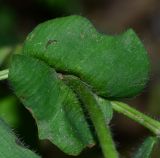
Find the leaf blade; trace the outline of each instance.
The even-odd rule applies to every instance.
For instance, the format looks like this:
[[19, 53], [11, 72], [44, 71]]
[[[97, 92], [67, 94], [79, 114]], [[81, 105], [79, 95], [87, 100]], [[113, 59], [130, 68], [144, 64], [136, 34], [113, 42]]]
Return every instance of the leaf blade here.
[[129, 30], [121, 35], [115, 36], [111, 36], [105, 35], [98, 33], [91, 23], [86, 19], [80, 16], [70, 16], [68, 17], [58, 18], [41, 24], [33, 30], [27, 38], [24, 45], [23, 53], [29, 55], [33, 56], [42, 60], [49, 64], [50, 66], [54, 67], [56, 71], [60, 71], [77, 76], [78, 77], [92, 87], [95, 93], [99, 95], [108, 98], [117, 98], [130, 97], [135, 95], [143, 89], [145, 85], [148, 80], [149, 72], [149, 65], [148, 57], [144, 48], [138, 37], [136, 35], [133, 30]]
[[137, 151], [133, 157], [134, 158], [150, 158], [151, 155], [155, 144], [157, 143], [158, 139], [155, 137], [148, 137], [143, 143], [139, 149]]
[[0, 136], [1, 134], [0, 141], [0, 147], [1, 145], [0, 152], [0, 157], [4, 158], [3, 157], [7, 158], [11, 157], [16, 158], [23, 158], [21, 157], [30, 158], [40, 158], [40, 157], [28, 149], [25, 148], [18, 145], [17, 146], [16, 139], [17, 139], [11, 130], [5, 122], [0, 119]]
[[[93, 146], [95, 143], [93, 139], [92, 134], [85, 119], [83, 112], [79, 103], [75, 95], [58, 77], [55, 71], [43, 62], [39, 60], [29, 57], [21, 55], [16, 55], [13, 59], [9, 74], [9, 79], [12, 86], [15, 91], [16, 95], [20, 98], [23, 104], [32, 111], [32, 113], [36, 121], [38, 127], [39, 135], [40, 139], [48, 139], [62, 150], [68, 154], [73, 155], [77, 155], [87, 146]], [[36, 68], [36, 71], [33, 69]]]

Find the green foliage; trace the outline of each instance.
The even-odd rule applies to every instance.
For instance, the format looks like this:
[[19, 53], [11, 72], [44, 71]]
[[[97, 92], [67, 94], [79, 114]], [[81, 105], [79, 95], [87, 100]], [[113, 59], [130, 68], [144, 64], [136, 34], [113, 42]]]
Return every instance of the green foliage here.
[[[18, 136], [27, 146], [28, 147], [33, 150], [37, 150], [39, 145], [38, 135], [37, 134], [37, 129], [35, 123], [35, 121], [30, 113], [18, 100], [13, 94], [12, 96], [8, 96], [4, 98], [0, 99], [0, 118], [2, 118], [14, 131]], [[29, 131], [31, 132], [28, 132]]]
[[151, 157], [151, 153], [152, 153], [154, 147], [158, 140], [158, 138], [154, 137], [148, 137], [141, 146], [138, 150], [133, 157], [134, 158], [150, 158]]
[[[48, 139], [54, 143], [65, 152], [70, 154], [75, 155], [79, 154], [83, 148], [87, 145], [91, 147], [94, 143], [93, 139], [87, 124], [84, 117], [81, 107], [75, 95], [62, 81], [58, 79], [58, 76], [55, 71], [42, 61], [30, 57], [17, 55], [13, 58], [13, 62], [10, 69], [10, 79], [14, 89], [17, 96], [19, 96], [21, 100], [27, 108], [31, 109], [32, 112], [37, 122], [39, 133], [40, 139]], [[19, 68], [16, 66], [19, 65]]]
[[[88, 20], [79, 16], [70, 16], [45, 22], [34, 29], [32, 33], [30, 33], [25, 42], [22, 54], [13, 57], [9, 71], [9, 80], [16, 94], [25, 106], [32, 112], [37, 124], [40, 139], [48, 139], [66, 153], [72, 155], [78, 155], [86, 146], [91, 147], [95, 144], [95, 141], [90, 126], [87, 114], [89, 114], [93, 118], [92, 121], [95, 127], [96, 131], [101, 130], [97, 133], [105, 134], [104, 130], [108, 130], [105, 123], [109, 123], [113, 115], [110, 102], [104, 99], [131, 97], [137, 95], [144, 87], [148, 79], [149, 69], [149, 62], [144, 48], [138, 38], [132, 30], [129, 30], [121, 35], [113, 36], [109, 36], [98, 33], [96, 30]], [[83, 97], [87, 99], [87, 94], [78, 95], [76, 91], [72, 89], [72, 87], [62, 80], [68, 75], [76, 76], [87, 88], [91, 93], [86, 106], [83, 101]], [[104, 137], [106, 141], [111, 139], [110, 134], [106, 137]], [[96, 113], [97, 105], [100, 110], [97, 111], [97, 115], [92, 113], [92, 110]], [[102, 121], [104, 126], [100, 126], [100, 121]], [[104, 142], [102, 136], [99, 142]], [[115, 158], [117, 154], [110, 153]], [[91, 102], [95, 104], [92, 109]], [[88, 105], [89, 112], [85, 110]], [[112, 149], [115, 147], [109, 144], [108, 144]], [[103, 117], [99, 117], [102, 112]]]
[[0, 100], [0, 117], [3, 118], [4, 121], [10, 125], [10, 126], [15, 127], [19, 124], [18, 112], [18, 108], [16, 99], [12, 96], [11, 96]]
[[0, 49], [0, 67], [2, 65], [5, 60], [9, 55], [11, 51], [11, 48], [9, 47], [3, 47], [1, 48]]
[[[12, 81], [12, 85], [17, 85], [13, 87], [17, 96], [19, 96], [21, 100], [27, 108], [31, 109], [36, 120], [38, 126], [40, 139], [48, 139], [55, 144], [65, 152], [70, 154], [75, 155], [79, 154], [84, 147], [89, 146], [93, 146], [95, 143], [93, 139], [92, 134], [88, 126], [85, 118], [80, 104], [74, 93], [58, 78], [58, 74], [53, 69], [48, 66], [43, 62], [33, 58], [21, 55], [18, 55], [13, 58], [14, 62], [10, 69], [10, 80]], [[109, 122], [112, 117], [112, 110], [111, 106], [108, 101], [98, 98], [99, 105], [101, 110], [103, 111], [105, 120], [109, 123]], [[17, 70], [17, 65], [21, 66]], [[36, 70], [32, 68], [36, 68]]]
[[109, 98], [114, 97], [114, 98], [127, 97], [134, 96], [142, 90], [148, 79], [148, 71], [149, 69], [148, 56], [147, 56], [143, 46], [133, 31], [129, 30], [125, 33], [121, 35], [115, 36], [109, 36], [98, 33], [89, 21], [79, 16], [69, 16], [71, 17], [66, 17], [48, 21], [41, 24], [33, 30], [28, 37], [25, 43], [23, 53], [42, 60], [55, 69], [56, 71], [75, 75], [88, 84], [89, 84], [95, 93], [101, 96]]
[[23, 145], [19, 142], [19, 146], [16, 142], [16, 141], [18, 142], [19, 140], [17, 139], [9, 127], [0, 119], [0, 141], [1, 145], [0, 150], [0, 157], [3, 158], [23, 158], [21, 157], [28, 158], [39, 158], [39, 156], [38, 156], [34, 153], [27, 149], [23, 147]]
[[[110, 113], [106, 115], [102, 115], [105, 113], [103, 112], [109, 112], [111, 111], [102, 111], [100, 110], [105, 110], [107, 109], [101, 107], [104, 106], [110, 106], [109, 101], [107, 102], [106, 100], [106, 103], [103, 99], [99, 99], [99, 100], [95, 98], [93, 93], [92, 93], [87, 85], [76, 77], [71, 75], [66, 75], [63, 80], [68, 86], [72, 88], [79, 98], [79, 99], [81, 102], [86, 108], [89, 114], [90, 118], [93, 123], [99, 142], [101, 145], [102, 151], [104, 155], [104, 157], [109, 158], [118, 158], [118, 153], [116, 150], [115, 144], [114, 144], [110, 130], [109, 126], [105, 123], [107, 122], [106, 117], [110, 115]], [[98, 105], [101, 104], [101, 106]]]
[[110, 101], [103, 99], [99, 97], [96, 97], [96, 99], [101, 110], [107, 123], [109, 124], [113, 116], [113, 111], [112, 106], [110, 102]]

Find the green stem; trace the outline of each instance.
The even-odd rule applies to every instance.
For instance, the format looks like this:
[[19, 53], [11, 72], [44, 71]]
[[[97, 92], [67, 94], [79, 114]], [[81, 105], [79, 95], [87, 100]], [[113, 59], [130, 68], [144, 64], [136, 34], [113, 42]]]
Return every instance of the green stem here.
[[7, 69], [5, 70], [0, 71], [0, 80], [4, 80], [8, 78], [8, 76], [9, 70]]
[[94, 96], [87, 86], [82, 82], [76, 78], [74, 77], [68, 76], [66, 76], [63, 78], [66, 83], [67, 84], [74, 90], [82, 102], [85, 106], [87, 110], [94, 125], [99, 141], [105, 158], [118, 158], [118, 154], [116, 150], [115, 145], [112, 138], [109, 126], [107, 125], [102, 113]]
[[125, 115], [129, 118], [137, 122], [147, 128], [152, 132], [159, 137], [160, 135], [160, 122], [159, 122], [144, 114], [140, 112], [126, 104], [121, 102], [115, 101], [111, 101], [112, 106], [114, 110]]

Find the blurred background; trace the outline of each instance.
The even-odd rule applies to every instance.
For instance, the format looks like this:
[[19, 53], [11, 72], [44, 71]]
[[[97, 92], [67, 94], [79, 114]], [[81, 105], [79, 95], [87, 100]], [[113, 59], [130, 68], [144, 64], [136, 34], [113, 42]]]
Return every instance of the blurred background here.
[[[101, 32], [109, 34], [117, 34], [127, 30], [129, 28], [133, 28], [140, 38], [148, 52], [151, 62], [150, 81], [142, 94], [134, 98], [125, 101], [134, 107], [160, 121], [160, 0], [29, 0], [25, 1], [19, 0], [0, 0], [0, 70], [7, 68], [12, 54], [20, 52], [24, 41], [28, 33], [38, 24], [49, 19], [75, 14], [83, 15], [89, 18], [97, 29]], [[0, 116], [10, 124], [22, 142], [35, 151], [39, 152], [40, 150], [44, 158], [70, 158], [70, 156], [65, 155], [53, 145], [46, 141], [42, 141], [38, 147], [37, 129], [34, 121], [29, 112], [20, 104], [18, 100], [14, 95], [7, 81], [2, 81], [0, 84]], [[130, 158], [139, 145], [147, 136], [152, 134], [148, 130], [119, 114], [115, 113], [111, 125], [113, 134], [117, 147], [123, 158]], [[101, 151], [98, 145], [90, 150], [86, 149], [78, 158], [102, 158]], [[155, 158], [160, 158], [160, 152], [157, 147], [154, 151], [152, 157]]]

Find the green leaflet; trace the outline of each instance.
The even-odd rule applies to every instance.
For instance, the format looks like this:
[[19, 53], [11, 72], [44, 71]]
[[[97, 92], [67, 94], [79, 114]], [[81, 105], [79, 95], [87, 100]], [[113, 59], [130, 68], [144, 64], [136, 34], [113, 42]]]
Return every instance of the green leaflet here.
[[133, 157], [134, 158], [150, 158], [155, 144], [157, 143], [158, 139], [159, 138], [153, 137], [148, 137], [141, 146], [138, 150]]
[[91, 133], [87, 123], [80, 105], [75, 95], [58, 77], [55, 71], [43, 62], [33, 58], [21, 55], [14, 56], [12, 64], [10, 68], [9, 79], [13, 88], [14, 88], [16, 94], [21, 100], [25, 106], [31, 110], [36, 120], [38, 128], [39, 134], [40, 139], [48, 139], [62, 150], [67, 153], [73, 155], [78, 155], [81, 151], [81, 150], [87, 146], [92, 146], [95, 144]]
[[90, 85], [95, 93], [101, 96], [108, 98], [112, 97], [116, 98], [133, 96], [140, 92], [144, 87], [148, 79], [148, 75], [149, 67], [148, 57], [144, 48], [142, 44], [136, 35], [132, 30], [129, 30], [123, 34], [116, 36], [109, 36], [98, 33], [92, 25], [88, 20], [80, 16], [71, 16], [67, 17], [51, 20], [41, 24], [37, 27], [30, 33], [25, 42], [23, 53], [40, 59], [44, 61], [57, 70], [55, 71], [59, 71], [74, 75], [78, 77], [83, 81]]
[[15, 136], [11, 130], [7, 125], [8, 124], [4, 123], [0, 118], [0, 157], [3, 158], [40, 158], [40, 157], [31, 151], [27, 149], [26, 148], [21, 146], [16, 143], [17, 138]]

